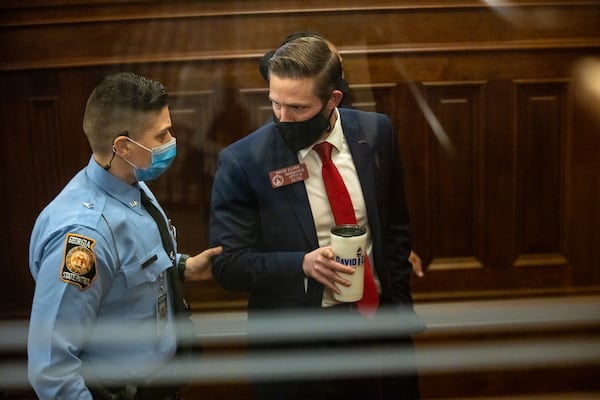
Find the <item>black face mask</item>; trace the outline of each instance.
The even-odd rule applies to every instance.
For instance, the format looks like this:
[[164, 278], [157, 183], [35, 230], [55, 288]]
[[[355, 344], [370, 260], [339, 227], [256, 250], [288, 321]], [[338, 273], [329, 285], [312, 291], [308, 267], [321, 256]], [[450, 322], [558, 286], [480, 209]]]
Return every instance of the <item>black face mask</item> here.
[[279, 133], [287, 146], [293, 151], [296, 152], [309, 146], [318, 140], [324, 131], [330, 132], [332, 128], [329, 121], [335, 109], [332, 109], [327, 120], [322, 114], [324, 107], [317, 114], [308, 120], [297, 122], [280, 122], [275, 115], [273, 118]]

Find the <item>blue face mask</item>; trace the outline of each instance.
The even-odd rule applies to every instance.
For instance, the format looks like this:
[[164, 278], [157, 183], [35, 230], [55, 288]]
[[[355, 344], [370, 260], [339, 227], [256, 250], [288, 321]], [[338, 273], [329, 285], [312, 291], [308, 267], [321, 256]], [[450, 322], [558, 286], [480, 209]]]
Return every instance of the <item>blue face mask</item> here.
[[176, 154], [176, 139], [173, 137], [170, 141], [160, 146], [151, 149], [136, 142], [128, 137], [128, 140], [151, 153], [151, 163], [149, 167], [145, 168], [140, 168], [127, 160], [125, 160], [135, 168], [135, 176], [138, 181], [147, 181], [155, 179], [162, 175], [170, 166], [175, 158]]

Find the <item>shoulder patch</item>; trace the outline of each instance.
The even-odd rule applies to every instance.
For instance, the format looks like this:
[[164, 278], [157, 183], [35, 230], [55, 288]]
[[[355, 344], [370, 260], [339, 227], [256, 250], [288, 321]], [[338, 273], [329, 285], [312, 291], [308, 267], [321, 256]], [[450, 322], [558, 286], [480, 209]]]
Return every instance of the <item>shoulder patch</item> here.
[[94, 251], [95, 240], [73, 233], [68, 233], [66, 238], [65, 245], [64, 260], [61, 269], [60, 279], [64, 282], [78, 286], [82, 290], [87, 289], [92, 283], [96, 276], [96, 257]]

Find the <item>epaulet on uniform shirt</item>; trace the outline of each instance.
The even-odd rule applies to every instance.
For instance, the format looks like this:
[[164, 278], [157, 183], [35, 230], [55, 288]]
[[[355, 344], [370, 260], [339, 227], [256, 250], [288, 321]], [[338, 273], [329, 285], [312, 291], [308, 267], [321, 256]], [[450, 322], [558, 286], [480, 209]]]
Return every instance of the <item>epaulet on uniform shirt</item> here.
[[65, 193], [69, 199], [63, 198], [58, 198], [63, 201], [56, 202], [53, 208], [53, 213], [57, 218], [55, 222], [59, 223], [58, 218], [61, 219], [60, 224], [64, 226], [77, 226], [84, 227], [92, 231], [98, 232], [102, 237], [95, 238], [95, 240], [106, 240], [110, 244], [112, 240], [109, 228], [104, 220], [103, 215], [106, 205], [106, 196], [94, 191], [85, 191], [81, 193]]

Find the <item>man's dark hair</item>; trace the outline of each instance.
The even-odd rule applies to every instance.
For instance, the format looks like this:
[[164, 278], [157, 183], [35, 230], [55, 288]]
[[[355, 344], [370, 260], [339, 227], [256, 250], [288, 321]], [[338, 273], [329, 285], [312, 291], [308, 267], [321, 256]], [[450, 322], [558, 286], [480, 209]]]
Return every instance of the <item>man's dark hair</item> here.
[[[259, 70], [264, 79], [268, 82], [269, 76], [269, 71], [268, 64], [270, 60], [274, 54], [276, 50], [271, 50], [264, 54], [259, 63]], [[323, 39], [325, 38], [322, 35], [316, 32], [312, 31], [300, 31], [289, 34], [280, 45], [281, 46], [285, 45], [288, 42], [301, 37], [315, 37]]]
[[299, 37], [288, 42], [279, 48], [269, 61], [269, 69], [270, 73], [279, 77], [292, 79], [311, 78], [315, 78], [315, 95], [324, 102], [330, 97], [332, 91], [338, 88], [342, 79], [342, 68], [340, 60], [337, 54], [332, 51], [327, 41], [318, 37]]

